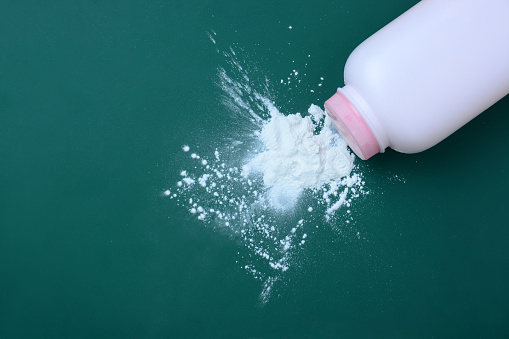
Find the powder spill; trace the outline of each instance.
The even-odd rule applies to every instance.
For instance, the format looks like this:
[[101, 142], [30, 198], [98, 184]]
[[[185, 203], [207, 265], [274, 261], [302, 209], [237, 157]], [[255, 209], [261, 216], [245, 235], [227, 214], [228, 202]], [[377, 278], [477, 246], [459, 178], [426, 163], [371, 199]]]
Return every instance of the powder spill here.
[[180, 178], [172, 188], [163, 190], [163, 195], [174, 200], [194, 217], [239, 243], [239, 259], [240, 267], [262, 282], [262, 291], [259, 297], [262, 305], [268, 301], [274, 289], [274, 284], [282, 279], [296, 262], [299, 252], [312, 237], [319, 224], [328, 223], [335, 225], [343, 219], [348, 223], [353, 219], [350, 211], [338, 214], [342, 206], [350, 207], [353, 200], [367, 193], [361, 173], [355, 173], [354, 157], [348, 150], [346, 144], [332, 127], [330, 120], [321, 108], [315, 105], [309, 107], [307, 114], [282, 114], [271, 99], [270, 82], [266, 79], [254, 79], [239, 59], [242, 51], [237, 53], [230, 47], [228, 52], [221, 53], [227, 58], [227, 68], [219, 67], [219, 85], [224, 94], [222, 102], [231, 114], [242, 121], [243, 128], [218, 145], [213, 154], [205, 155], [197, 153], [198, 146], [182, 145], [182, 151], [187, 154], [181, 163], [187, 167], [180, 170]]
[[[270, 189], [269, 194], [271, 204], [275, 207], [281, 208], [290, 207], [294, 205], [304, 189], [310, 189], [317, 188], [333, 180], [349, 175], [353, 167], [353, 157], [348, 151], [345, 142], [331, 128], [331, 121], [318, 106], [312, 105], [307, 111], [312, 115], [303, 117], [299, 113], [285, 116], [272, 106], [267, 104], [270, 109], [271, 119], [264, 125], [259, 137], [264, 144], [265, 151], [258, 155], [248, 164], [243, 167], [244, 175], [248, 176], [251, 171], [259, 172], [263, 174], [264, 187]], [[324, 125], [318, 133], [317, 131], [320, 123]], [[316, 126], [313, 120], [317, 121]]]

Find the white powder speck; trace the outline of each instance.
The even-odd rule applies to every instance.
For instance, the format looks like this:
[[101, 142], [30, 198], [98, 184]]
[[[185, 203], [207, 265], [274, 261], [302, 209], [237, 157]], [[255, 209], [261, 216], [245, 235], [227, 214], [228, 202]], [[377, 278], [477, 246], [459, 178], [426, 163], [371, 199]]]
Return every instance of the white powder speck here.
[[166, 196], [169, 196], [171, 194], [170, 190], [165, 190], [163, 194]]
[[210, 174], [203, 174], [202, 176], [198, 178], [199, 185], [200, 184], [202, 187], [206, 187], [207, 185], [207, 181], [210, 176]]
[[182, 145], [182, 149], [184, 152], [188, 152], [190, 149], [190, 147], [188, 145], [184, 145], [183, 147]]
[[196, 181], [188, 177], [187, 177], [182, 180], [182, 181], [187, 184], [190, 185], [194, 184], [195, 182]]

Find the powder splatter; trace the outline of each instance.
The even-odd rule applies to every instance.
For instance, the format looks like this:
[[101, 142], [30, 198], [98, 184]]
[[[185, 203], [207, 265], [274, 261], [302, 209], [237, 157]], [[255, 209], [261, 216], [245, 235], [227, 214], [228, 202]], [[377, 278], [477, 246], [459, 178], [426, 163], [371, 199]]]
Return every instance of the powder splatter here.
[[[282, 281], [295, 264], [297, 254], [308, 242], [313, 241], [313, 232], [318, 228], [317, 223], [337, 223], [339, 219], [338, 212], [344, 207], [349, 208], [355, 198], [367, 194], [362, 175], [355, 170], [354, 157], [348, 150], [346, 144], [332, 127], [328, 118], [320, 107], [312, 104], [305, 113], [283, 114], [276, 106], [268, 79], [257, 79], [247, 71], [251, 67], [244, 67], [240, 58], [242, 51], [236, 53], [230, 46], [229, 52], [223, 52], [228, 66], [218, 68], [218, 84], [223, 92], [222, 103], [233, 116], [243, 118], [242, 129], [219, 144], [212, 154], [199, 154], [196, 146], [186, 145], [181, 148], [185, 155], [181, 162], [185, 168], [180, 171], [180, 178], [173, 187], [163, 190], [163, 194], [176, 202], [198, 220], [235, 240], [240, 245], [238, 266], [263, 283], [260, 298], [261, 305], [267, 303], [277, 282]], [[353, 220], [349, 210], [340, 215], [348, 221]]]

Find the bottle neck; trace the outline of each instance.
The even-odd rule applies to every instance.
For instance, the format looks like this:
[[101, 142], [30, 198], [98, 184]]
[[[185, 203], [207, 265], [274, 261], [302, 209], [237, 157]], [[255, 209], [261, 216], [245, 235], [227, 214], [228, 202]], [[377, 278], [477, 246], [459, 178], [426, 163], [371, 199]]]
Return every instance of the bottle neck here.
[[366, 160], [379, 152], [383, 152], [388, 145], [387, 138], [381, 126], [376, 127], [379, 123], [374, 117], [369, 107], [358, 93], [350, 85], [346, 85], [342, 88], [338, 89], [338, 92], [325, 102], [325, 108], [335, 127], [359, 158]]

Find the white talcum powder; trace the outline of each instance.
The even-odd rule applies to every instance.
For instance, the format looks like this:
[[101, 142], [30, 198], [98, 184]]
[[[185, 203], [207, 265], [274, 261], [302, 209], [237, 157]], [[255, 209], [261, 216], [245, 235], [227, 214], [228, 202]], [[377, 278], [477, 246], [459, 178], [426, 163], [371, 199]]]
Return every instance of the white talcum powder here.
[[[320, 107], [311, 104], [307, 114], [282, 114], [275, 106], [268, 79], [256, 79], [257, 73], [250, 73], [239, 53], [230, 48], [229, 52], [222, 52], [226, 59], [226, 68], [218, 67], [218, 84], [223, 91], [222, 102], [234, 119], [238, 119], [239, 130], [230, 131], [228, 137], [214, 145], [216, 149], [203, 154], [200, 145], [182, 145], [182, 151], [186, 156], [179, 160], [178, 178], [174, 186], [162, 191], [162, 195], [171, 199], [188, 211], [193, 218], [234, 239], [239, 245], [239, 256], [235, 262], [244, 270], [263, 283], [259, 302], [266, 304], [274, 290], [275, 284], [288, 274], [300, 255], [299, 251], [313, 241], [323, 225], [348, 229], [354, 220], [350, 210], [353, 200], [370, 193], [365, 190], [362, 175], [354, 165], [354, 156], [348, 151], [346, 143], [333, 128], [329, 119]], [[294, 69], [292, 81], [300, 84], [300, 73]], [[209, 37], [215, 45], [216, 34], [212, 32]]]
[[[270, 196], [274, 206], [282, 208], [290, 206], [295, 202], [304, 189], [317, 188], [332, 180], [336, 180], [349, 175], [353, 167], [353, 156], [348, 152], [346, 143], [340, 137], [338, 133], [333, 131], [329, 117], [316, 105], [311, 105], [307, 112], [312, 115], [303, 117], [298, 113], [285, 116], [272, 106], [270, 106], [271, 119], [263, 126], [260, 136], [265, 148], [263, 152], [259, 154], [248, 164], [243, 168], [245, 177], [252, 172], [259, 172], [263, 174], [264, 185], [271, 190]], [[321, 130], [317, 132], [318, 126], [325, 115]]]

